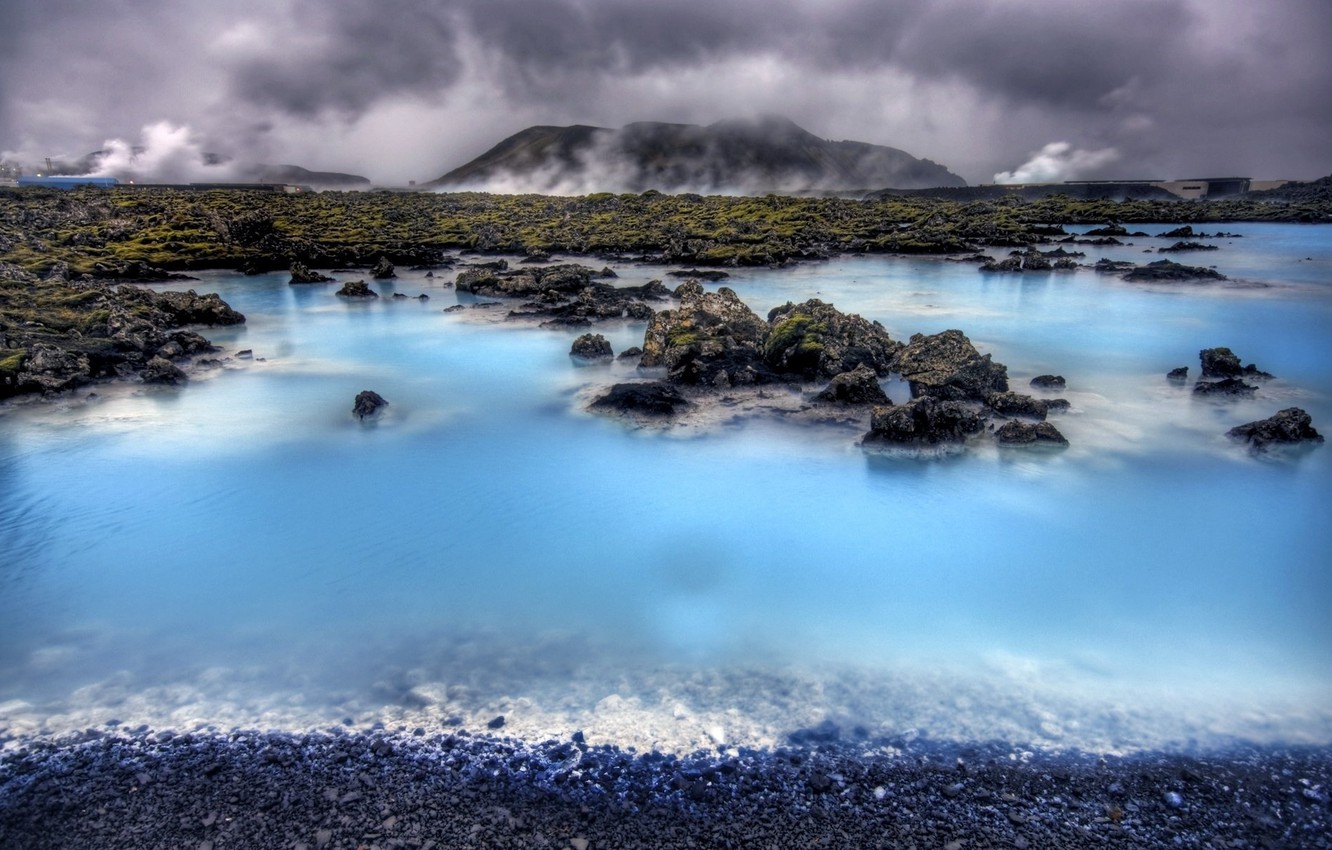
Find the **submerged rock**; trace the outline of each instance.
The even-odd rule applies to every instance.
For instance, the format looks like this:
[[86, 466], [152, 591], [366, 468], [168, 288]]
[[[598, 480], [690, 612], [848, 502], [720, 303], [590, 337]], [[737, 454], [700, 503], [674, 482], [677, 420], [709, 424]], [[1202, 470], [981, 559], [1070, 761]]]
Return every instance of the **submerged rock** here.
[[1201, 350], [1199, 354], [1201, 363], [1201, 374], [1203, 378], [1215, 378], [1246, 377], [1261, 379], [1269, 379], [1273, 377], [1270, 373], [1261, 370], [1254, 364], [1242, 365], [1239, 357], [1226, 347], [1217, 347]]
[[583, 334], [576, 339], [571, 346], [570, 355], [575, 359], [587, 362], [595, 362], [613, 359], [614, 353], [608, 340], [600, 334]]
[[372, 269], [370, 273], [372, 278], [377, 279], [387, 279], [396, 277], [395, 266], [385, 256], [381, 256], [376, 264]]
[[1257, 385], [1248, 384], [1238, 378], [1226, 378], [1219, 381], [1198, 381], [1193, 388], [1194, 394], [1199, 395], [1245, 396], [1254, 394], [1258, 389]]
[[377, 298], [379, 294], [371, 290], [364, 280], [348, 281], [335, 294], [339, 296], [354, 298]]
[[1025, 417], [1044, 421], [1049, 410], [1049, 404], [1045, 401], [1027, 395], [1009, 391], [1010, 392], [992, 393], [986, 399], [986, 405], [1000, 415], [1008, 417]]
[[764, 360], [777, 372], [797, 375], [803, 378], [831, 378], [865, 364], [881, 377], [889, 372], [894, 357], [902, 347], [902, 343], [892, 340], [881, 324], [869, 321], [856, 314], [846, 314], [816, 298], [800, 304], [788, 303], [769, 312], [768, 323], [770, 327], [762, 345]]
[[875, 407], [872, 413], [870, 430], [862, 438], [862, 445], [873, 446], [916, 448], [955, 445], [960, 447], [967, 438], [983, 430], [983, 420], [972, 408], [959, 402], [939, 400], [927, 396], [911, 400], [907, 404]]
[[927, 396], [942, 400], [964, 400], [985, 401], [991, 393], [1008, 391], [1007, 370], [1003, 364], [993, 362], [990, 355], [981, 355], [961, 330], [950, 329], [934, 335], [914, 334], [893, 360], [891, 370], [900, 373], [910, 384], [913, 397]]
[[1233, 428], [1227, 432], [1227, 436], [1233, 439], [1246, 442], [1256, 450], [1262, 451], [1272, 444], [1323, 443], [1325, 438], [1313, 428], [1310, 415], [1302, 409], [1292, 407], [1280, 411], [1268, 419], [1250, 422]]
[[891, 403], [879, 382], [878, 375], [868, 365], [862, 364], [853, 369], [835, 376], [828, 385], [816, 397], [817, 401], [839, 404], [870, 404], [887, 405]]
[[633, 414], [654, 417], [664, 417], [672, 415], [690, 404], [677, 388], [661, 382], [618, 383], [590, 403], [590, 408], [595, 410]]
[[1046, 374], [1034, 377], [1028, 384], [1034, 388], [1049, 389], [1064, 389], [1066, 386], [1066, 379], [1062, 376]]
[[1182, 366], [1171, 369], [1166, 376], [1169, 380], [1177, 382], [1183, 382], [1187, 380], [1189, 370], [1187, 366]]
[[746, 305], [733, 290], [723, 286], [714, 293], [705, 292], [697, 280], [689, 280], [677, 287], [676, 293], [681, 302], [678, 309], [657, 312], [652, 318], [645, 333], [640, 368], [665, 368], [669, 382], [680, 384], [719, 386], [749, 385], [772, 382], [779, 379], [763, 359], [761, 348], [770, 327]]
[[355, 397], [353, 409], [353, 414], [359, 419], [376, 416], [385, 407], [390, 403], [376, 392], [369, 390], [364, 390]]
[[1123, 278], [1125, 281], [1138, 282], [1168, 282], [1204, 279], [1205, 280], [1227, 280], [1226, 276], [1211, 268], [1182, 265], [1170, 260], [1161, 260], [1136, 267], [1126, 273]]
[[322, 274], [308, 269], [305, 264], [295, 260], [291, 265], [290, 270], [291, 277], [288, 284], [312, 284], [334, 282], [334, 278]]
[[140, 376], [144, 383], [151, 384], [174, 385], [186, 381], [187, 377], [184, 371], [164, 357], [155, 355], [140, 372]]
[[1060, 446], [1067, 446], [1070, 442], [1049, 422], [1023, 422], [1010, 419], [995, 431], [996, 442], [1001, 446], [1025, 446], [1041, 444]]

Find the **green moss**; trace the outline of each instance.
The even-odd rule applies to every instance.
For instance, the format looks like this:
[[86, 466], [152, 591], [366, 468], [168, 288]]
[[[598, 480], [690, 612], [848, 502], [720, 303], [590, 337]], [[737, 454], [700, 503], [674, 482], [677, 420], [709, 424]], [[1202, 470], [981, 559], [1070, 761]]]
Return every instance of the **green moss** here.
[[20, 350], [6, 353], [0, 353], [0, 374], [6, 374], [11, 377], [16, 376], [27, 356], [26, 351]]

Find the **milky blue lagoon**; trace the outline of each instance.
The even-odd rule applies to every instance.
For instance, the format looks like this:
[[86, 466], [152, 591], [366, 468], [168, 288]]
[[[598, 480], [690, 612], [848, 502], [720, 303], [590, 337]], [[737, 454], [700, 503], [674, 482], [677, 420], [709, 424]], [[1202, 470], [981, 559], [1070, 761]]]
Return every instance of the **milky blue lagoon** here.
[[[1222, 744], [1233, 739], [1332, 743], [1332, 446], [1261, 458], [1223, 437], [1229, 427], [1299, 405], [1325, 434], [1332, 430], [1332, 230], [1324, 226], [1229, 225], [1219, 251], [1174, 258], [1223, 270], [1229, 284], [1140, 286], [1093, 274], [984, 275], [969, 263], [867, 256], [735, 273], [727, 283], [758, 311], [815, 296], [883, 323], [895, 338], [958, 327], [1007, 368], [1016, 391], [1042, 372], [1066, 375], [1072, 411], [1052, 419], [1073, 444], [1065, 451], [998, 450], [985, 439], [962, 456], [927, 462], [866, 454], [856, 428], [753, 419], [659, 433], [582, 412], [580, 391], [634, 376], [630, 366], [576, 367], [567, 354], [576, 332], [506, 324], [487, 311], [442, 312], [466, 297], [415, 271], [377, 289], [431, 297], [348, 303], [330, 286], [288, 286], [286, 277], [207, 273], [188, 287], [216, 292], [249, 318], [243, 327], [204, 331], [235, 360], [181, 388], [103, 387], [52, 403], [0, 406], [0, 737], [118, 722], [170, 726], [478, 725], [501, 712], [515, 733], [534, 736], [586, 729], [591, 740], [680, 749], [717, 744], [773, 745], [792, 729], [833, 717], [883, 732], [1112, 750]], [[1175, 365], [1198, 372], [1198, 350], [1220, 344], [1277, 376], [1249, 400], [1203, 401], [1163, 377]], [[355, 422], [350, 404], [360, 389], [376, 389], [392, 403], [378, 423]], [[642, 342], [642, 323], [602, 326], [616, 351]], [[1088, 253], [1143, 262], [1158, 239]], [[662, 267], [619, 265], [624, 285], [664, 276]]]

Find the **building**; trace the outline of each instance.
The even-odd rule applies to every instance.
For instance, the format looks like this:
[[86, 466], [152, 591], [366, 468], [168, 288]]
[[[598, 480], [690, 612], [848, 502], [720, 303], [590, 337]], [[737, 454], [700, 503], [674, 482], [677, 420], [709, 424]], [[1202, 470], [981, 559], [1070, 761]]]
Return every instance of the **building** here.
[[20, 176], [17, 180], [18, 187], [26, 187], [30, 186], [50, 188], [69, 189], [84, 186], [89, 186], [105, 188], [117, 186], [119, 182], [115, 177], [97, 177], [85, 175], [78, 176]]

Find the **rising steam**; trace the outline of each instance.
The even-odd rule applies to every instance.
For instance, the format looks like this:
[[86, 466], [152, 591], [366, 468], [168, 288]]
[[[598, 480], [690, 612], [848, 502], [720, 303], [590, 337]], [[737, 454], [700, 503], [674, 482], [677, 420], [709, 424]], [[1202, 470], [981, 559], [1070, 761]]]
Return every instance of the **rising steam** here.
[[176, 183], [183, 182], [216, 182], [236, 179], [235, 165], [204, 151], [202, 143], [190, 127], [161, 121], [142, 128], [140, 145], [134, 145], [122, 139], [108, 139], [93, 162], [92, 175], [117, 178], [123, 181]]
[[999, 172], [994, 175], [994, 182], [1000, 184], [1044, 183], [1076, 180], [1120, 159], [1120, 153], [1114, 148], [1095, 150], [1074, 149], [1068, 142], [1058, 141], [1047, 144], [1027, 161], [1011, 172]]

